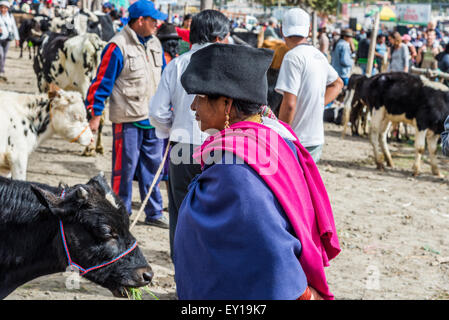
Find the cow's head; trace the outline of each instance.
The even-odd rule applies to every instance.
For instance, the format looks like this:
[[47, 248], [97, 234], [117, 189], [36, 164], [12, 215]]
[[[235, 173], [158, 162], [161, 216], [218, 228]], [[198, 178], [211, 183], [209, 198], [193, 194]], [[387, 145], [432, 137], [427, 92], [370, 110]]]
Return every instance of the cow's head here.
[[[129, 216], [122, 201], [113, 193], [102, 174], [91, 179], [87, 184], [73, 186], [67, 189], [64, 198], [33, 185], [32, 189], [41, 203], [56, 217], [63, 222], [65, 237], [72, 261], [83, 268], [86, 269], [109, 262], [126, 251], [136, 242], [129, 230]], [[151, 269], [138, 246], [135, 249], [115, 262], [89, 272], [85, 274], [86, 278], [108, 289], [117, 297], [125, 297], [125, 287], [139, 287], [149, 284], [153, 275]], [[61, 259], [66, 260], [61, 237], [58, 237]]]
[[85, 146], [89, 145], [93, 138], [93, 135], [87, 121], [87, 115], [82, 96], [80, 93], [72, 91], [65, 91], [52, 84], [51, 83], [48, 95], [51, 101], [50, 113], [51, 119], [51, 124], [55, 132], [67, 140], [73, 142], [77, 142]]

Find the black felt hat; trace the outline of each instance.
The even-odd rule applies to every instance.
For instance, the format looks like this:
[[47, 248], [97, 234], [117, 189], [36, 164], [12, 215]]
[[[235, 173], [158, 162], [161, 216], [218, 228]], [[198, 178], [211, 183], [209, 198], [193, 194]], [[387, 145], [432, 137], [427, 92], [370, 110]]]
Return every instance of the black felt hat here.
[[177, 39], [181, 39], [176, 30], [176, 28], [174, 24], [168, 23], [163, 23], [160, 27], [157, 32], [157, 38], [162, 41], [165, 40]]
[[190, 62], [185, 71], [181, 77], [181, 83], [188, 94], [218, 95], [259, 104], [267, 104], [267, 92], [268, 88], [266, 75], [273, 58], [273, 51], [268, 49], [258, 49], [242, 45], [220, 44], [212, 44], [192, 54]]

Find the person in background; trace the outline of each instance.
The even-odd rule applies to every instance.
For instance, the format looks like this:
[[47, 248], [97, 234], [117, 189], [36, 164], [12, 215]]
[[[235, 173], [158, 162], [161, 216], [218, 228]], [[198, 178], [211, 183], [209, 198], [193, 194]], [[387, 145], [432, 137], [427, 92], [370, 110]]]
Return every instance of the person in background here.
[[435, 30], [429, 29], [426, 33], [427, 36], [426, 41], [418, 50], [417, 55], [416, 62], [421, 68], [430, 69], [436, 69], [438, 64], [435, 58], [437, 54], [444, 50], [442, 48], [436, 40], [436, 35]]
[[385, 72], [386, 70], [386, 66], [387, 62], [388, 61], [384, 60], [388, 58], [387, 54], [388, 52], [386, 42], [386, 38], [385, 34], [379, 34], [377, 37], [377, 41], [375, 51], [375, 58], [379, 73], [380, 72]]
[[427, 25], [427, 30], [434, 30], [435, 32], [435, 38], [438, 43], [442, 40], [443, 36], [441, 33], [441, 32], [438, 27], [437, 21], [434, 19], [430, 20]]
[[326, 32], [326, 26], [324, 26], [318, 30], [318, 39], [319, 49], [325, 56], [325, 57], [329, 59], [329, 48], [330, 42]]
[[193, 17], [190, 32], [191, 50], [172, 60], [163, 71], [162, 77], [155, 94], [150, 101], [149, 108], [150, 121], [156, 127], [156, 135], [162, 139], [169, 138], [171, 148], [170, 155], [168, 200], [169, 198], [170, 252], [173, 260], [173, 243], [178, 217], [179, 209], [184, 198], [188, 191], [188, 187], [193, 178], [202, 171], [200, 165], [192, 161], [193, 150], [204, 142], [208, 135], [199, 129], [194, 112], [189, 108], [195, 96], [187, 94], [180, 82], [181, 75], [187, 67], [191, 57], [195, 52], [215, 42], [226, 42], [229, 35], [229, 21], [224, 14], [216, 10], [204, 10]]
[[354, 62], [351, 56], [352, 52], [352, 44], [353, 32], [351, 29], [347, 29], [342, 32], [341, 37], [336, 44], [332, 52], [332, 58], [331, 60], [332, 66], [337, 72], [340, 78], [342, 79], [345, 87], [348, 83], [351, 72], [352, 67]]
[[53, 4], [53, 0], [45, 0], [42, 6], [39, 11], [39, 12], [41, 15], [45, 15], [51, 19], [55, 17], [55, 12]]
[[19, 47], [19, 35], [15, 20], [11, 13], [9, 11], [10, 5], [9, 1], [0, 1], [0, 80], [7, 82], [7, 78], [5, 75], [5, 66], [6, 58], [10, 45], [10, 41], [15, 40], [16, 47]]
[[411, 38], [409, 34], [405, 34], [402, 36], [402, 40], [409, 50], [409, 55], [410, 59], [409, 63], [409, 67], [413, 66], [415, 64], [417, 53], [416, 49], [412, 43], [411, 42]]
[[390, 61], [388, 69], [388, 72], [409, 72], [409, 63], [410, 59], [409, 50], [407, 46], [402, 42], [402, 38], [399, 32], [395, 32], [393, 35], [393, 45], [391, 49], [390, 57]]
[[[133, 179], [136, 178], [139, 184], [140, 198], [144, 200], [162, 159], [162, 151], [163, 141], [156, 137], [155, 130], [148, 118], [148, 104], [150, 99], [154, 94], [160, 79], [164, 60], [162, 47], [156, 35], [157, 29], [157, 20], [165, 20], [167, 15], [157, 10], [153, 2], [146, 0], [138, 0], [128, 8], [129, 16], [129, 23], [108, 42], [102, 53], [102, 57], [96, 76], [88, 90], [85, 104], [91, 118], [89, 122], [92, 131], [96, 133], [105, 105], [105, 100], [110, 96], [109, 107], [109, 117], [112, 123], [113, 134], [112, 169], [111, 185], [113, 190], [123, 201], [129, 214], [131, 213]], [[160, 177], [144, 209], [146, 216], [145, 220], [146, 224], [168, 229], [168, 219], [163, 215], [162, 198], [158, 184]]]
[[183, 17], [182, 28], [185, 29], [190, 30], [190, 28], [192, 21], [192, 16], [191, 14], [187, 14]]
[[423, 40], [424, 40], [422, 32], [418, 30], [417, 32], [416, 30], [416, 37], [412, 38], [412, 43], [418, 52], [419, 48], [421, 48], [424, 43]]
[[[445, 48], [443, 52], [439, 53], [436, 57], [436, 58], [438, 62], [438, 67], [441, 71], [445, 73], [449, 73], [449, 43], [445, 45]], [[447, 86], [449, 86], [449, 81], [448, 79], [444, 79], [443, 83]]]
[[364, 31], [366, 30], [362, 28], [360, 31], [360, 32], [356, 38], [359, 43], [362, 40], [367, 38], [368, 37], [369, 37], [366, 31]]
[[277, 26], [277, 19], [273, 17], [271, 17], [268, 22], [268, 25], [264, 32], [264, 39], [272, 38], [275, 39], [280, 39], [280, 38], [276, 32], [275, 29]]
[[[370, 44], [371, 38], [371, 31], [368, 31], [363, 38], [359, 41], [358, 48], [356, 54], [356, 60], [357, 64], [362, 70], [362, 74], [366, 75], [366, 70], [368, 58]], [[373, 68], [371, 75], [373, 75], [377, 72], [375, 72], [377, 66], [376, 61], [374, 61]]]
[[181, 38], [177, 33], [175, 25], [170, 23], [164, 22], [159, 28], [157, 32], [157, 36], [161, 43], [164, 53], [165, 60], [167, 64], [172, 60], [179, 56], [179, 41]]
[[32, 10], [31, 12], [35, 14], [39, 14], [40, 12], [39, 13], [40, 5], [40, 0], [32, 0], [31, 3], [31, 10]]
[[[178, 34], [176, 30], [176, 25], [165, 22], [158, 28], [157, 36], [161, 43], [164, 53], [165, 60], [168, 65], [173, 59], [179, 56], [180, 49], [179, 46], [179, 41], [181, 38]], [[167, 156], [164, 166], [162, 174], [162, 181], [165, 181], [166, 185], [168, 191], [169, 189], [169, 185], [168, 183], [170, 160]], [[163, 139], [164, 143], [163, 151], [164, 151], [169, 143], [169, 139]]]
[[443, 36], [442, 41], [444, 44], [445, 45], [449, 43], [449, 32], [447, 31], [443, 31]]
[[113, 10], [113, 7], [111, 3], [109, 2], [105, 2], [104, 4], [103, 2], [102, 8], [102, 12], [106, 14], [110, 14]]
[[311, 25], [309, 14], [300, 8], [295, 8], [287, 11], [283, 17], [282, 32], [286, 45], [290, 50], [284, 55], [275, 89], [278, 93], [283, 95], [279, 113], [279, 119], [291, 125], [295, 133], [299, 138], [301, 143], [310, 153], [315, 162], [319, 162], [324, 142], [324, 125], [323, 121], [324, 107], [334, 100], [343, 89], [343, 82], [328, 61], [316, 47], [307, 44]]

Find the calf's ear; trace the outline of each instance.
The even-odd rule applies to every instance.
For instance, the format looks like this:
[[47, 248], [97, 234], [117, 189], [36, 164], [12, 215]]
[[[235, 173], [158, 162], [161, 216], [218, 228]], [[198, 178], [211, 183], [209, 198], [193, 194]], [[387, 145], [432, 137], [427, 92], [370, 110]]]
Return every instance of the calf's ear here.
[[71, 191], [66, 195], [63, 199], [56, 195], [35, 185], [31, 185], [31, 189], [35, 194], [40, 203], [48, 209], [54, 214], [60, 217], [65, 214], [72, 212], [88, 202], [89, 196], [88, 192], [81, 186]]
[[60, 207], [62, 202], [62, 199], [52, 193], [37, 186], [32, 184], [31, 189], [34, 193], [41, 204], [48, 209], [54, 214], [56, 215], [60, 215], [64, 213], [65, 211], [64, 209]]
[[93, 185], [100, 191], [105, 195], [112, 192], [112, 190], [109, 185], [105, 177], [104, 172], [100, 172], [98, 175], [90, 179], [87, 184]]

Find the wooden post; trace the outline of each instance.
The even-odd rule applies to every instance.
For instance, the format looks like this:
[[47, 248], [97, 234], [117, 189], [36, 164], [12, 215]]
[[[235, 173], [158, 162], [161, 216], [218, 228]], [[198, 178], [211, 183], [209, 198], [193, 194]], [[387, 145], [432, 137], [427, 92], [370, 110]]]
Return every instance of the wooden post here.
[[313, 11], [312, 14], [312, 44], [315, 48], [317, 45], [317, 15], [316, 11]]
[[445, 80], [449, 80], [449, 73], [445, 73], [438, 70], [431, 69], [419, 68], [412, 66], [411, 65], [410, 72], [411, 73], [412, 73], [426, 76], [427, 78], [432, 79], [437, 78], [437, 77]]
[[213, 0], [201, 0], [200, 7], [200, 11], [208, 9], [212, 9], [213, 5]]
[[366, 76], [369, 77], [371, 76], [374, 63], [375, 51], [377, 37], [380, 19], [380, 10], [376, 13], [375, 18], [374, 25], [372, 30], [370, 44], [369, 48], [368, 59], [366, 69]]

